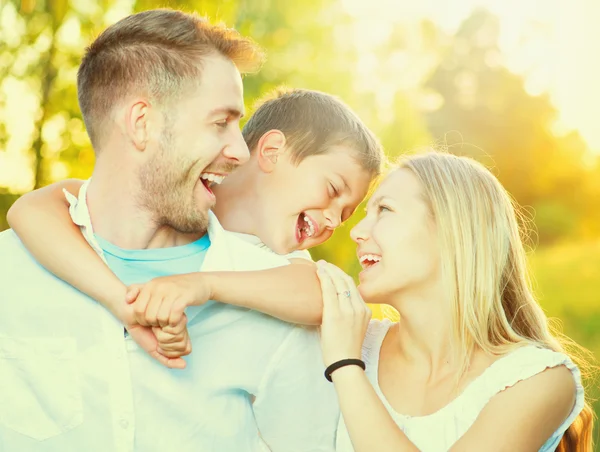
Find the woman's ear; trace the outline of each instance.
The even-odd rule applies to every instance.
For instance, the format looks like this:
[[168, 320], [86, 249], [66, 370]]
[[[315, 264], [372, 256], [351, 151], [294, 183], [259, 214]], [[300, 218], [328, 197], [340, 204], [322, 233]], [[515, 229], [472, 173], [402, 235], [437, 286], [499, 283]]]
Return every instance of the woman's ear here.
[[257, 151], [258, 163], [262, 171], [268, 173], [272, 172], [275, 168], [277, 164], [279, 156], [284, 152], [286, 141], [285, 135], [280, 130], [270, 130], [263, 135], [260, 139], [257, 146]]

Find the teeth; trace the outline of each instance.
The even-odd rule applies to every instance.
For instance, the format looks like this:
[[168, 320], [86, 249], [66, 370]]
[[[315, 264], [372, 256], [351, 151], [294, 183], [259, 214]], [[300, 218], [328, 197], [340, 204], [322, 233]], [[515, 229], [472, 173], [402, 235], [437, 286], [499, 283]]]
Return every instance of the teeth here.
[[307, 215], [305, 215], [301, 218], [305, 221], [305, 226], [301, 227], [298, 227], [298, 233], [301, 234], [303, 230], [304, 231], [307, 237], [313, 237], [315, 233], [315, 228], [314, 224], [311, 220]]
[[202, 173], [200, 177], [213, 183], [219, 184], [223, 183], [222, 182], [225, 178], [225, 176], [222, 176], [210, 173]]
[[367, 261], [371, 261], [375, 263], [379, 262], [381, 259], [381, 257], [376, 255], [370, 254], [366, 254], [360, 257], [360, 262], [361, 264], [366, 262]]
[[308, 237], [312, 237], [313, 236], [315, 232], [314, 230], [314, 226], [312, 222], [309, 217], [305, 215], [304, 218], [305, 223], [306, 221], [307, 226], [305, 229], [306, 232]]

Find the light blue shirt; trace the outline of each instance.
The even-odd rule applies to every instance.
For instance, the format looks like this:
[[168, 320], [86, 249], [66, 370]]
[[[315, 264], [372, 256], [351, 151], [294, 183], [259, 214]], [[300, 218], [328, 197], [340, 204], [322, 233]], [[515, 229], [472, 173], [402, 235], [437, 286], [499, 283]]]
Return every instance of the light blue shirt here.
[[144, 283], [153, 278], [194, 272], [201, 268], [208, 249], [210, 245], [210, 240], [207, 234], [195, 241], [185, 245], [174, 247], [133, 250], [120, 248], [105, 240], [95, 233], [95, 238], [103, 252], [107, 264], [125, 285], [130, 285], [136, 283]]

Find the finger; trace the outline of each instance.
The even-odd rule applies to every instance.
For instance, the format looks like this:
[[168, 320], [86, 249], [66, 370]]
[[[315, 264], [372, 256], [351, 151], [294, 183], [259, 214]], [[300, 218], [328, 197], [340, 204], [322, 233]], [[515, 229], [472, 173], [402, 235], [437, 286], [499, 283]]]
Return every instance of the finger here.
[[140, 292], [136, 300], [133, 304], [133, 307], [136, 321], [141, 325], [145, 326], [149, 326], [146, 320], [146, 310], [148, 305], [150, 294], [150, 290], [145, 286], [141, 287]]
[[187, 317], [184, 312], [181, 317], [178, 323], [174, 326], [168, 325], [164, 327], [162, 327], [162, 331], [166, 332], [167, 333], [175, 335], [180, 334], [186, 330], [187, 326]]
[[171, 358], [176, 357], [188, 355], [192, 352], [192, 345], [190, 340], [187, 335], [182, 341], [176, 344], [159, 344], [158, 349], [160, 352]]
[[344, 281], [348, 291], [350, 292], [350, 298], [349, 302], [353, 305], [356, 310], [362, 310], [366, 305], [363, 300], [354, 281], [354, 279], [338, 267], [332, 264], [328, 264], [327, 269], [333, 275], [332, 278], [338, 278]]
[[157, 340], [160, 345], [166, 345], [180, 341], [185, 334], [185, 333], [174, 334], [163, 331], [160, 327], [153, 327], [153, 331], [157, 339]]
[[180, 357], [170, 358], [160, 354], [158, 351], [155, 351], [156, 356], [151, 356], [158, 360], [162, 363], [164, 361], [165, 365], [170, 368], [175, 369], [185, 369], [187, 364], [184, 359]]
[[157, 349], [162, 353], [164, 352], [165, 356], [171, 357], [180, 356], [184, 354], [188, 350], [190, 343], [189, 338], [186, 334], [176, 337], [177, 341], [170, 343], [163, 343], [159, 342]]
[[187, 323], [187, 318], [185, 314], [185, 310], [187, 306], [183, 298], [178, 298], [173, 304], [170, 311], [170, 315], [168, 321], [169, 325], [174, 327], [180, 324], [185, 316], [184, 322]]
[[139, 295], [141, 291], [141, 285], [137, 284], [132, 284], [134, 285], [129, 286], [127, 290], [126, 297], [126, 302], [129, 304], [133, 303], [137, 298]]
[[129, 326], [128, 331], [132, 339], [145, 351], [154, 359], [166, 367], [178, 369], [184, 369], [186, 366], [186, 362], [180, 358], [171, 359], [159, 353], [158, 348], [157, 340], [151, 329], [145, 327], [135, 326]]
[[176, 357], [182, 356], [183, 352], [187, 349], [187, 340], [183, 337], [180, 342], [169, 344], [159, 344], [157, 350], [163, 355], [171, 358]]
[[339, 311], [339, 302], [335, 288], [334, 284], [329, 275], [325, 270], [323, 266], [319, 265], [317, 272], [318, 277], [320, 281], [323, 299], [323, 306], [324, 310], [328, 310]]
[[328, 274], [332, 282], [336, 292], [336, 295], [338, 298], [341, 312], [350, 313], [354, 311], [354, 307], [350, 301], [350, 297], [348, 297], [349, 292], [347, 284], [344, 278], [334, 272], [331, 264], [326, 264], [324, 267], [324, 271]]
[[171, 311], [173, 307], [174, 301], [167, 296], [162, 300], [162, 301], [159, 307], [156, 315], [157, 317], [158, 324], [161, 327], [166, 327], [170, 325], [170, 321]]
[[160, 326], [157, 318], [157, 314], [160, 307], [163, 302], [164, 297], [161, 293], [156, 290], [153, 290], [149, 298], [148, 304], [146, 310], [145, 317], [146, 321], [149, 325], [156, 326]]

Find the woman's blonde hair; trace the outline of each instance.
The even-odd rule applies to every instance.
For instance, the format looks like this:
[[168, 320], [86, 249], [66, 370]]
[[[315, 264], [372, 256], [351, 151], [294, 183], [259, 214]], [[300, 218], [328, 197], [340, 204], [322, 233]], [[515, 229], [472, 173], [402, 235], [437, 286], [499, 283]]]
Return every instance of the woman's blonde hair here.
[[[430, 152], [409, 156], [400, 161], [400, 167], [410, 170], [420, 181], [437, 227], [441, 254], [442, 277], [452, 297], [453, 333], [460, 349], [455, 350], [461, 366], [460, 376], [466, 371], [472, 351], [477, 347], [490, 354], [505, 354], [521, 346], [533, 344], [571, 355], [582, 371], [589, 367], [581, 354], [590, 354], [562, 334], [553, 334], [546, 316], [532, 293], [524, 246], [518, 220], [519, 211], [508, 193], [492, 173], [473, 159], [440, 152]], [[593, 411], [586, 401], [585, 408], [564, 435], [557, 450], [561, 452], [592, 452]]]

